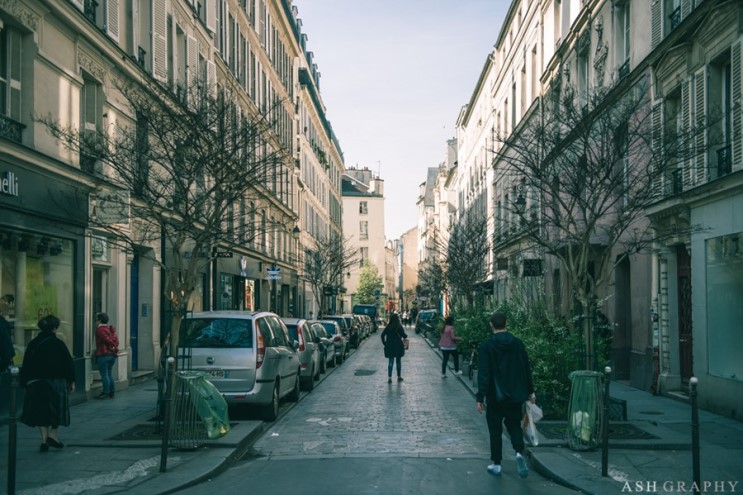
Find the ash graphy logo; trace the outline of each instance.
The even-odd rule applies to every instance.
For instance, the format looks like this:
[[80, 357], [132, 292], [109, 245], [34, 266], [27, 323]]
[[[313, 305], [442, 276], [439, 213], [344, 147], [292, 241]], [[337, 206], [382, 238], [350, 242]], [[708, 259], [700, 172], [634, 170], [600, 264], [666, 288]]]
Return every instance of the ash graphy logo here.
[[736, 493], [738, 481], [705, 480], [698, 483], [693, 481], [678, 481], [667, 480], [665, 481], [625, 481], [621, 491], [624, 493]]

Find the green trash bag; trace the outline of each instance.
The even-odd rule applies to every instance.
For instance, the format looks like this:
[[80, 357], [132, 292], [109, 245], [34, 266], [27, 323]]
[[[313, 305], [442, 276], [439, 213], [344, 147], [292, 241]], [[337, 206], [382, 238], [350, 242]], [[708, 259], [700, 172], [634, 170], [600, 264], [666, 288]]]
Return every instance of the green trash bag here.
[[593, 450], [600, 444], [600, 439], [602, 420], [602, 410], [601, 406], [602, 390], [601, 384], [602, 374], [598, 372], [580, 370], [572, 372], [568, 375], [571, 382], [571, 391], [568, 411], [567, 440], [569, 448], [573, 450]]
[[185, 382], [189, 390], [189, 394], [192, 405], [197, 410], [198, 414], [204, 425], [209, 439], [214, 439], [223, 437], [229, 432], [230, 428], [227, 403], [214, 385], [205, 377], [209, 376], [205, 373], [193, 372], [188, 372], [190, 376]]

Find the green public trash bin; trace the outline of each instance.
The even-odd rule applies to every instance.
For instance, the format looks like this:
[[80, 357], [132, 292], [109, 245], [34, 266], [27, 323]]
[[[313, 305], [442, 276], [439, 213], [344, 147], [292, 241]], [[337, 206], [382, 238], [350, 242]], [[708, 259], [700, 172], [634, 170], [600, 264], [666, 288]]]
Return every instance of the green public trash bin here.
[[186, 449], [196, 449], [207, 439], [215, 439], [226, 435], [230, 428], [228, 414], [228, 407], [225, 400], [213, 384], [206, 379], [209, 375], [203, 372], [181, 371], [176, 374], [175, 395], [172, 431], [170, 438], [170, 445], [177, 448]]
[[581, 370], [572, 372], [568, 375], [571, 382], [571, 390], [568, 411], [567, 440], [570, 449], [583, 451], [595, 449], [600, 443], [601, 439], [602, 411], [601, 403], [602, 395], [602, 374], [598, 372]]

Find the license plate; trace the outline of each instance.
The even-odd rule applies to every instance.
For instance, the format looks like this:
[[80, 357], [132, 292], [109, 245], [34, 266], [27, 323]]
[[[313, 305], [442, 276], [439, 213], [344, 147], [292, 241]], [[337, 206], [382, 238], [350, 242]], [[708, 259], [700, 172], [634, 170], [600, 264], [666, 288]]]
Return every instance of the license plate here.
[[222, 370], [209, 370], [208, 372], [211, 377], [214, 378], [227, 378], [229, 374], [228, 371]]

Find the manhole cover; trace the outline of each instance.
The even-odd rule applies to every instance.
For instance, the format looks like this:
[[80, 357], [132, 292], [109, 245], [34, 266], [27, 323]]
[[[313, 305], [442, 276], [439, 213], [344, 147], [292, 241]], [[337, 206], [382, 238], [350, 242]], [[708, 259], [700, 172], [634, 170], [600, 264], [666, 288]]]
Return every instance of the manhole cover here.
[[372, 375], [376, 373], [376, 370], [371, 370], [357, 369], [354, 374], [357, 376], [367, 376]]
[[[646, 440], [657, 439], [660, 438], [647, 432], [631, 424], [609, 424], [609, 438], [617, 440]], [[537, 429], [541, 434], [550, 439], [565, 439], [567, 430], [567, 424], [561, 423], [547, 423], [541, 422], [537, 424]]]

